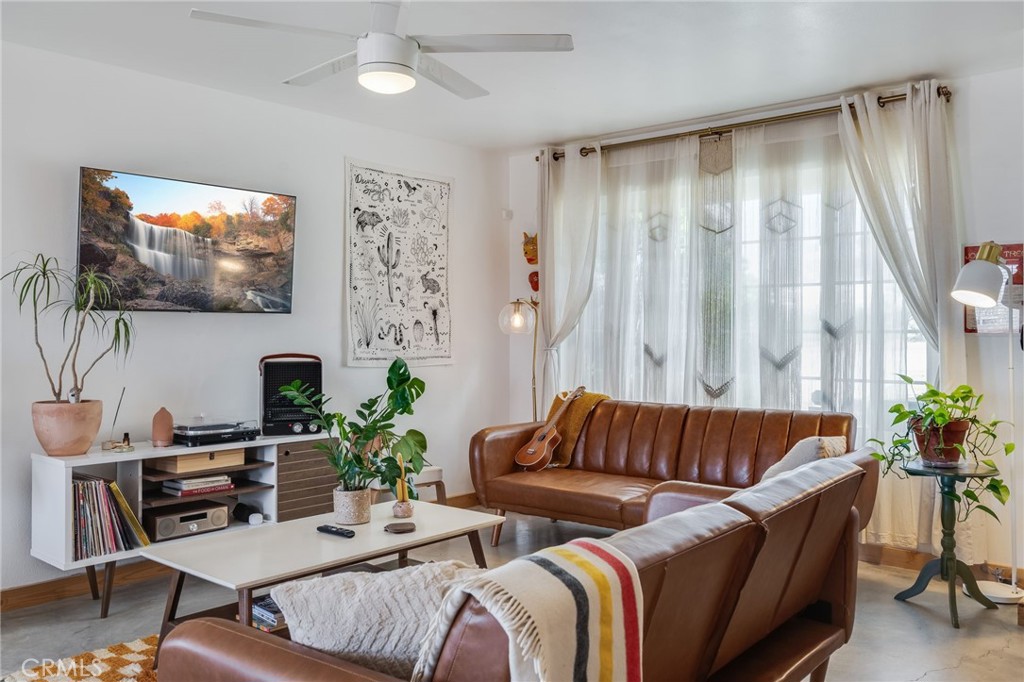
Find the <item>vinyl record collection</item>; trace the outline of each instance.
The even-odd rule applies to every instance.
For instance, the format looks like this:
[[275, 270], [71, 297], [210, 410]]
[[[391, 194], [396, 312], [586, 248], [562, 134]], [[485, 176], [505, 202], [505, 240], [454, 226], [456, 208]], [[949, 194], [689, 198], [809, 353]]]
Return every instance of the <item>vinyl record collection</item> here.
[[133, 511], [115, 482], [89, 475], [76, 473], [73, 482], [74, 536], [74, 559], [79, 560], [114, 553], [148, 545], [150, 541]]

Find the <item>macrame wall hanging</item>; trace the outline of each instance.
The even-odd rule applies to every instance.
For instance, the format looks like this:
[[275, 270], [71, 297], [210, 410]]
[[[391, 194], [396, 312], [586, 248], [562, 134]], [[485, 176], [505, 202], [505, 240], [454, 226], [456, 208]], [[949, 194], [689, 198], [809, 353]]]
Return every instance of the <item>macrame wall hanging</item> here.
[[698, 206], [700, 228], [697, 240], [698, 256], [697, 261], [701, 270], [698, 280], [699, 320], [699, 333], [702, 343], [698, 344], [697, 380], [709, 404], [731, 404], [728, 395], [735, 382], [733, 363], [733, 325], [734, 279], [733, 272], [735, 231], [733, 146], [732, 136], [701, 138], [699, 157]]
[[800, 180], [800, 143], [783, 142], [764, 145], [759, 173], [761, 202], [760, 217], [761, 223], [759, 321], [760, 383], [761, 405], [781, 409], [801, 409], [800, 361], [802, 348], [802, 247], [804, 210]]
[[821, 340], [821, 408], [828, 411], [851, 411], [854, 407], [855, 336], [855, 257], [857, 253], [856, 212], [855, 194], [845, 164], [838, 136], [831, 136], [824, 139], [824, 155], [822, 187], [821, 294], [820, 320], [822, 329]]

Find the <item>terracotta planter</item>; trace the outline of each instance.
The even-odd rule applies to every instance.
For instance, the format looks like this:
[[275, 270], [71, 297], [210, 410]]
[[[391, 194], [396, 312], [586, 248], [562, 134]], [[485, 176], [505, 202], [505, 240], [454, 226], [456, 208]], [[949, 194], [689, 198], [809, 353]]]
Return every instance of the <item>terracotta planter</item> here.
[[336, 488], [333, 493], [334, 499], [334, 514], [335, 522], [342, 525], [355, 525], [364, 524], [370, 522], [371, 493], [370, 488], [356, 491], [346, 491], [340, 488]]
[[32, 404], [32, 421], [36, 436], [44, 451], [51, 456], [75, 456], [85, 454], [93, 444], [100, 428], [102, 419], [102, 400], [86, 400], [79, 403], [48, 401], [36, 402]]
[[968, 420], [956, 420], [942, 427], [933, 427], [922, 429], [918, 421], [911, 424], [918, 450], [925, 465], [934, 467], [953, 468], [959, 466], [961, 459], [961, 454], [956, 445], [963, 445], [971, 425]]
[[413, 514], [413, 504], [409, 501], [396, 501], [393, 506], [393, 516], [396, 518], [410, 518]]

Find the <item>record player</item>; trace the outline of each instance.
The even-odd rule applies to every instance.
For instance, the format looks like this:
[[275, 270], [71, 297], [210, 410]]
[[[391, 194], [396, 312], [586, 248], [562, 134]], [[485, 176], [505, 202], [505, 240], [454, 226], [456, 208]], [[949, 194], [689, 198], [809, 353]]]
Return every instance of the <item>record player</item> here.
[[209, 419], [201, 417], [182, 423], [173, 425], [173, 442], [191, 447], [243, 440], [255, 440], [260, 434], [260, 429], [256, 420], [237, 421], [224, 419]]

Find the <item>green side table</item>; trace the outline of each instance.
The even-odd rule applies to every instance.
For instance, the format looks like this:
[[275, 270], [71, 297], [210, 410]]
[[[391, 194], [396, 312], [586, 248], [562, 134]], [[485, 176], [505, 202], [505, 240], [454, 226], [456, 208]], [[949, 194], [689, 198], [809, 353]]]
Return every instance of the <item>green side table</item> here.
[[957, 483], [962, 483], [971, 478], [988, 478], [998, 475], [998, 469], [966, 463], [954, 468], [927, 467], [918, 460], [903, 466], [903, 471], [912, 476], [934, 476], [942, 494], [941, 499], [942, 551], [940, 557], [932, 560], [923, 566], [914, 585], [896, 595], [895, 599], [903, 601], [922, 593], [933, 576], [940, 575], [947, 583], [950, 616], [953, 628], [959, 628], [956, 600], [956, 577], [960, 576], [968, 594], [987, 609], [997, 609], [996, 605], [981, 592], [969, 567], [955, 556], [955, 527], [957, 519], [956, 501], [946, 494], [955, 492]]

